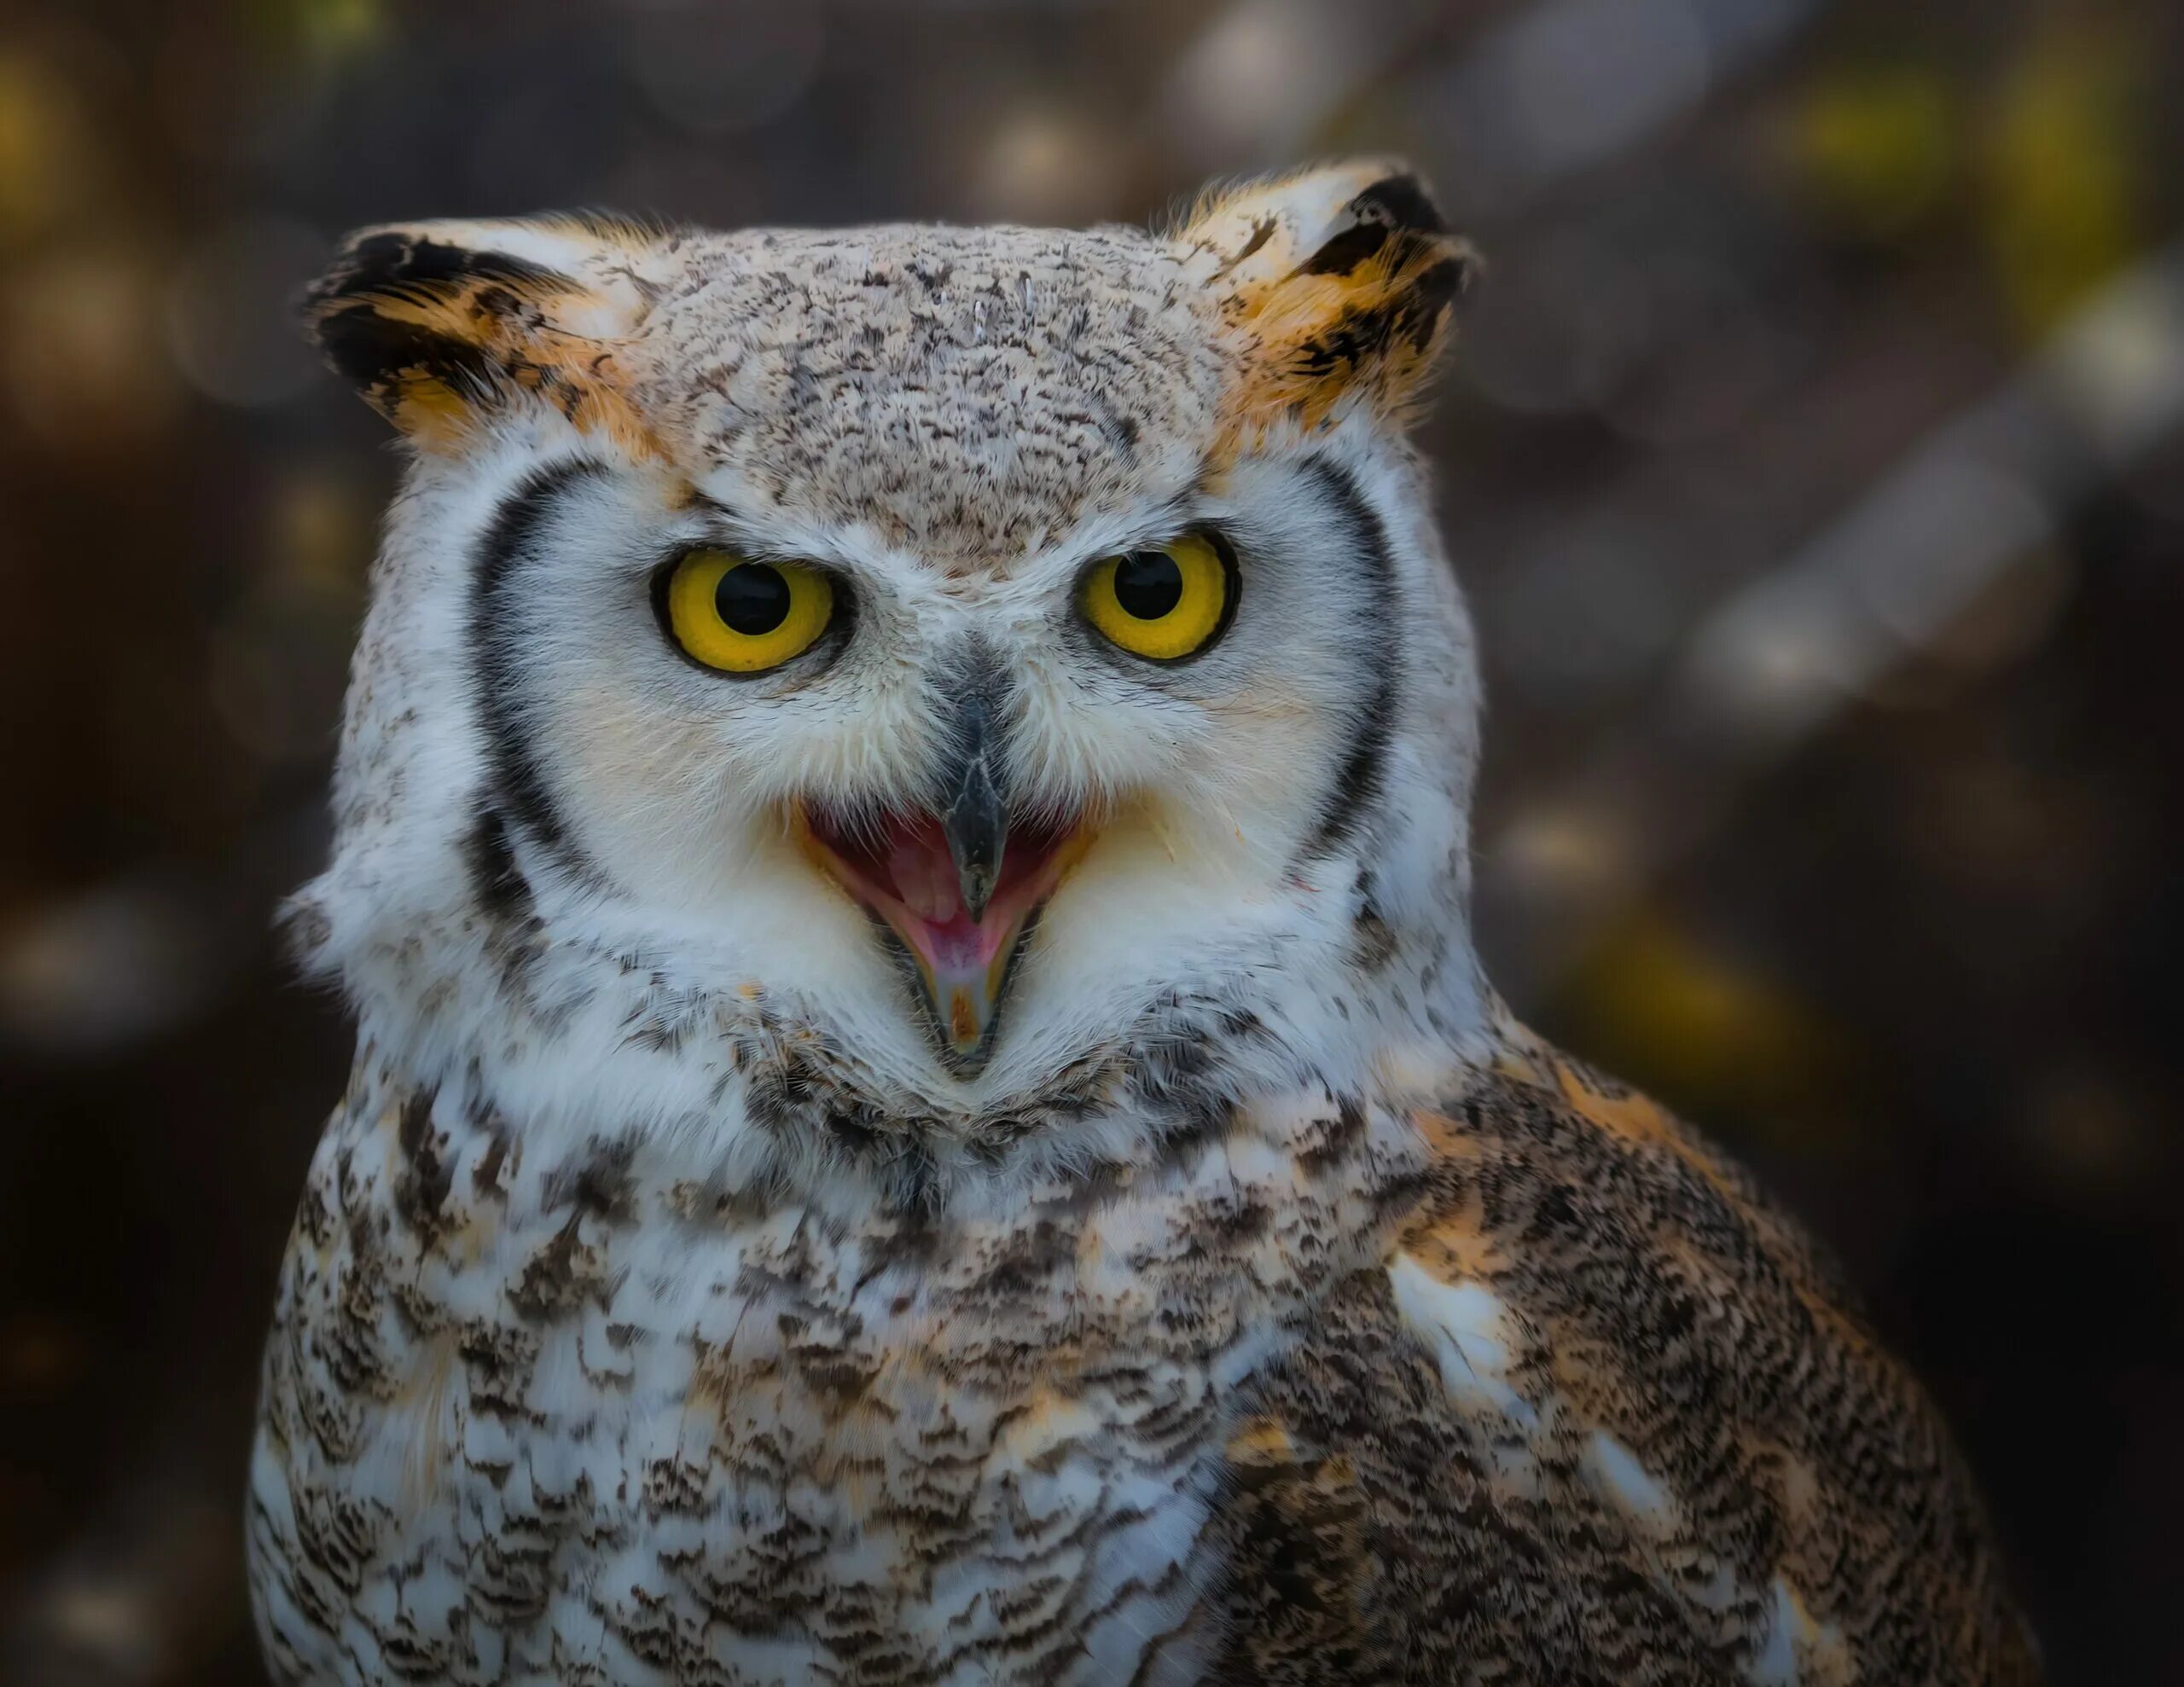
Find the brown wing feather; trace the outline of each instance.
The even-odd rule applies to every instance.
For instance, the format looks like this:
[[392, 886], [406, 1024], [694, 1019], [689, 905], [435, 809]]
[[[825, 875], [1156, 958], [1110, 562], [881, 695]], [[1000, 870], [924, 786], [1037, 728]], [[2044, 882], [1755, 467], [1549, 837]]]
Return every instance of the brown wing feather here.
[[1818, 1254], [1733, 1166], [1658, 1107], [1519, 1032], [1501, 1066], [1444, 1111], [1417, 1120], [1435, 1153], [1385, 1267], [1350, 1278], [1298, 1350], [1258, 1388], [1253, 1414], [1230, 1450], [1231, 1490], [1220, 1522], [1231, 1561], [1232, 1679], [1618, 1683], [2032, 1683], [2039, 1672], [1964, 1470], [1918, 1386], [1882, 1351]]

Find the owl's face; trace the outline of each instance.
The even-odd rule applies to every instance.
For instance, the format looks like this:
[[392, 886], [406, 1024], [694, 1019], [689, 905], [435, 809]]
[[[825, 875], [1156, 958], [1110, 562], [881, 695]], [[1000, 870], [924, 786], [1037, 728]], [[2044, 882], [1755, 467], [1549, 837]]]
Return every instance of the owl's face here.
[[1369, 932], [1459, 920], [1473, 704], [1468, 637], [1399, 432], [1403, 409], [1441, 336], [1465, 261], [1409, 177], [1359, 165], [1247, 189], [1213, 202], [1176, 235], [902, 227], [826, 234], [662, 235], [581, 223], [426, 225], [361, 235], [313, 298], [322, 342], [419, 449], [380, 565], [344, 746], [340, 849], [312, 906], [357, 988], [455, 989], [414, 954], [421, 922], [450, 942], [457, 966], [543, 1001], [580, 990], [571, 954], [726, 1003], [864, 1092], [919, 1108], [990, 1112], [1171, 1032], [1179, 1014], [1350, 1021], [1339, 983]]

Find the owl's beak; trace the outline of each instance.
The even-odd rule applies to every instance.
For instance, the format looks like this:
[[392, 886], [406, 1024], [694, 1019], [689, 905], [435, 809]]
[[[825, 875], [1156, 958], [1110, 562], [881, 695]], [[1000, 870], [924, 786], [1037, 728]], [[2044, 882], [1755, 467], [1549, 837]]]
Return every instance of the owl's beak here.
[[1040, 910], [1089, 842], [1082, 825], [1011, 824], [988, 770], [974, 763], [963, 768], [943, 813], [891, 815], [876, 827], [847, 825], [814, 805], [804, 808], [799, 829], [813, 857], [890, 935], [913, 973], [938, 1049], [958, 1076], [974, 1076], [989, 1058], [1001, 1005]]
[[1005, 857], [1008, 835], [1007, 810], [992, 774], [992, 741], [980, 730], [972, 739], [951, 785], [953, 788], [939, 823], [957, 880], [961, 905], [973, 922], [982, 920], [997, 886]]

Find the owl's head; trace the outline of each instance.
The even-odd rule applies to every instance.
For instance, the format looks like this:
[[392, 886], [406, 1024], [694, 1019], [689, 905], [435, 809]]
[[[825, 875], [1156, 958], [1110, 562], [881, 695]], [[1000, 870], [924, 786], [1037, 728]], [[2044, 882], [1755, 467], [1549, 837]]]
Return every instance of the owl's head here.
[[819, 1087], [871, 1128], [908, 1116], [977, 1126], [1176, 1078], [1206, 1033], [1279, 1067], [1370, 1059], [1392, 1013], [1427, 1014], [1471, 983], [1462, 908], [1476, 699], [1469, 635], [1403, 432], [1470, 265], [1414, 177], [1383, 161], [1333, 166], [1211, 194], [1173, 233], [899, 227], [711, 234], [577, 218], [412, 224], [359, 233], [309, 299], [321, 345], [413, 448], [375, 577], [340, 759], [335, 862], [300, 901], [302, 935], [379, 1027], [444, 1058], [550, 1067], [540, 1093], [570, 1094], [633, 1050], [672, 1065], [685, 1110], [770, 1073], [776, 1100]]

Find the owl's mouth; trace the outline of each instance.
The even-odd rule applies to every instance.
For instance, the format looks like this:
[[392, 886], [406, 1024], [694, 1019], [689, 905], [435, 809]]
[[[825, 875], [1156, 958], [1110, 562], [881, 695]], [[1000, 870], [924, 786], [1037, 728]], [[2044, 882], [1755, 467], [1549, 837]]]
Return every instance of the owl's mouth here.
[[892, 814], [876, 824], [851, 822], [813, 803], [799, 809], [799, 833], [818, 865], [874, 917], [915, 975], [940, 1052], [959, 1075], [973, 1076], [988, 1058], [1001, 1002], [1039, 912], [1089, 844], [1089, 829], [1081, 822], [1007, 821], [996, 814], [986, 816], [986, 830], [967, 844], [965, 822], [956, 810], [946, 819], [926, 813]]

